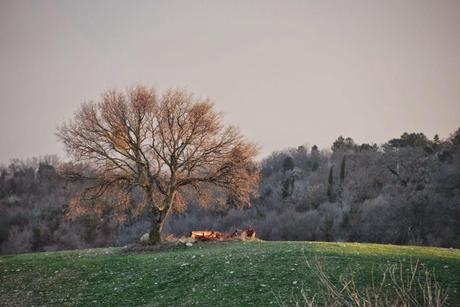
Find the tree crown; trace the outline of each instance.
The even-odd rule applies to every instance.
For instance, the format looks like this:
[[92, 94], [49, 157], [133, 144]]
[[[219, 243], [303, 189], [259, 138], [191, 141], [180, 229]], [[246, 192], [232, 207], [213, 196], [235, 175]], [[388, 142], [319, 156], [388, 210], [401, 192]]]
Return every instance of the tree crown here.
[[[198, 195], [203, 204], [209, 203], [210, 199], [240, 206], [247, 205], [258, 181], [258, 173], [254, 159], [257, 153], [257, 147], [246, 140], [234, 126], [227, 126], [222, 123], [222, 115], [214, 110], [213, 103], [208, 99], [196, 98], [185, 90], [179, 89], [168, 90], [158, 97], [154, 90], [143, 86], [139, 86], [124, 92], [113, 90], [105, 92], [99, 102], [84, 103], [75, 114], [73, 119], [59, 126], [57, 135], [62, 141], [68, 153], [78, 161], [83, 162], [92, 168], [91, 175], [79, 173], [77, 177], [93, 181], [91, 188], [86, 191], [91, 198], [112, 195], [111, 191], [116, 190], [122, 193], [125, 205], [131, 201], [130, 194], [134, 188], [143, 192], [145, 200], [155, 203], [160, 210], [166, 209], [162, 204], [169, 196], [176, 208], [184, 205], [183, 200], [184, 193], [192, 191]], [[70, 174], [77, 174], [71, 170]]]

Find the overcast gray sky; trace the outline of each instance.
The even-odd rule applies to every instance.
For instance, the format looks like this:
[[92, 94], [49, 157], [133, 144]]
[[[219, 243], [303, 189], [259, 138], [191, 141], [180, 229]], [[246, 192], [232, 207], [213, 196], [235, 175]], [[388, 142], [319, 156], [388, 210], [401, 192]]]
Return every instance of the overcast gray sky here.
[[142, 83], [162, 89], [175, 86], [186, 87], [197, 95], [214, 99], [218, 111], [223, 111], [227, 122], [238, 125], [247, 137], [262, 146], [262, 156], [277, 150], [306, 143], [327, 147], [340, 135], [350, 136], [359, 142], [383, 142], [406, 131], [424, 132], [430, 137], [437, 133], [444, 137], [460, 126], [460, 0], [404, 1], [116, 1], [0, 1], [0, 163], [6, 163], [13, 157], [23, 158], [53, 153], [63, 155], [63, 150], [54, 134], [56, 126], [65, 119], [70, 118], [81, 102], [98, 98], [103, 91], [113, 87], [122, 88]]

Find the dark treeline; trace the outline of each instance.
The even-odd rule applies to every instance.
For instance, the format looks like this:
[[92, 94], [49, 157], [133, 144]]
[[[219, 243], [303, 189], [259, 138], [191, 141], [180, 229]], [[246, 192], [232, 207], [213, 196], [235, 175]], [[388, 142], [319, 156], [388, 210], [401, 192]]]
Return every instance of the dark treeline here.
[[[421, 133], [406, 133], [380, 146], [373, 144], [357, 144], [350, 138], [339, 137], [329, 150], [320, 150], [315, 146], [309, 148], [305, 146], [273, 153], [260, 163], [260, 179], [259, 194], [252, 202], [252, 207], [242, 210], [214, 207], [203, 209], [192, 198], [186, 211], [174, 213], [167, 222], [165, 234], [183, 235], [194, 229], [210, 229], [229, 231], [249, 225], [255, 228], [259, 237], [268, 240], [302, 240], [347, 241], [460, 247], [460, 128], [448, 138], [443, 140], [436, 136], [431, 140]], [[11, 253], [127, 244], [139, 238], [149, 227], [149, 213], [127, 208], [123, 219], [109, 211], [87, 213], [73, 219], [66, 217], [66, 210], [72, 196], [84, 188], [84, 184], [63, 178], [59, 170], [65, 164], [52, 155], [26, 161], [14, 160], [8, 166], [0, 168], [0, 249], [2, 253]]]

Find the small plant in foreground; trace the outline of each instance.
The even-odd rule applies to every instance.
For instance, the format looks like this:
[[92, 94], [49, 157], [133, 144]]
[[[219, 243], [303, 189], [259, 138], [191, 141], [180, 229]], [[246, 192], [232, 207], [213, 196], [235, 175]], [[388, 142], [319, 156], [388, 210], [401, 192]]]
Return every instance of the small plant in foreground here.
[[338, 283], [327, 272], [322, 261], [316, 257], [312, 263], [306, 260], [308, 268], [312, 270], [319, 282], [319, 288], [318, 293], [312, 296], [302, 289], [301, 294], [301, 299], [296, 301], [295, 306], [354, 306], [363, 307], [398, 306], [410, 307], [411, 306], [421, 306], [438, 307], [447, 305], [448, 291], [442, 288], [436, 279], [434, 273], [425, 268], [417, 261], [408, 267], [401, 263], [397, 264], [386, 264], [380, 277], [376, 277], [372, 271], [371, 285], [365, 285], [359, 284], [355, 273], [351, 270], [346, 273], [339, 276]]

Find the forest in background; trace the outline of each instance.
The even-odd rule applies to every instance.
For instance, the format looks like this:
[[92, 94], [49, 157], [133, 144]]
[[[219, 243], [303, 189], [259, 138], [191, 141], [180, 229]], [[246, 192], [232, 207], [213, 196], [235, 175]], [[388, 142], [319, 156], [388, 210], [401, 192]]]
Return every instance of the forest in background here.
[[[273, 153], [260, 162], [260, 181], [258, 194], [252, 201], [252, 207], [244, 209], [227, 209], [211, 203], [204, 209], [191, 197], [187, 201], [189, 205], [185, 211], [175, 212], [170, 216], [165, 227], [164, 234], [185, 235], [192, 230], [207, 229], [230, 231], [250, 226], [256, 230], [258, 237], [265, 240], [307, 240], [365, 242], [460, 247], [460, 128], [445, 139], [441, 139], [436, 135], [432, 140], [421, 133], [406, 133], [379, 146], [375, 144], [356, 144], [352, 138], [339, 137], [333, 144], [330, 150], [320, 150], [315, 146], [309, 147], [305, 145]], [[148, 211], [136, 210], [135, 203], [126, 209], [122, 218], [109, 210], [87, 213], [76, 218], [70, 218], [65, 214], [72, 197], [85, 188], [85, 183], [72, 180], [61, 175], [61, 168], [67, 164], [53, 155], [27, 160], [13, 160], [8, 166], [0, 166], [0, 252], [5, 253], [15, 253], [131, 244], [149, 230], [151, 216]]]

